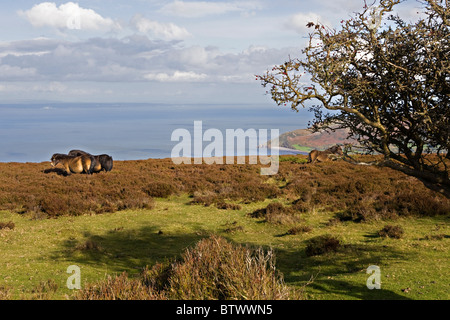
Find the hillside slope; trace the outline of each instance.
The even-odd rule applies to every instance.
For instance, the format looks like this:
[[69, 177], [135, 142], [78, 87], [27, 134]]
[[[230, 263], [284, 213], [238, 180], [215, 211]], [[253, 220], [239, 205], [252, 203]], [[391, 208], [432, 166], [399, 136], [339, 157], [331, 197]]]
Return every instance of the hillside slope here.
[[327, 131], [314, 132], [310, 129], [299, 129], [284, 133], [279, 136], [279, 146], [283, 148], [294, 149], [296, 150], [307, 151], [314, 149], [323, 150], [328, 148], [336, 144], [354, 143], [356, 141], [351, 139], [347, 139], [348, 135], [348, 129], [339, 129], [334, 132], [325, 132]]
[[[80, 266], [82, 289], [91, 288], [110, 275], [112, 280], [102, 284], [106, 291], [115, 288], [129, 297], [151, 283], [168, 284], [161, 276], [161, 282], [138, 282], [140, 270], [151, 270], [181, 256], [185, 249], [212, 235], [218, 235], [235, 244], [254, 247], [273, 248], [276, 255], [276, 269], [282, 273], [288, 286], [302, 290], [306, 299], [446, 299], [448, 295], [450, 230], [449, 224], [450, 200], [426, 188], [421, 181], [392, 169], [373, 166], [356, 166], [344, 161], [304, 164], [294, 160], [307, 159], [305, 155], [281, 156], [278, 175], [266, 176], [260, 174], [260, 165], [226, 165], [188, 164], [176, 165], [169, 159], [115, 161], [112, 172], [90, 175], [74, 174], [67, 177], [60, 167], [52, 168], [49, 162], [37, 163], [0, 163], [0, 299], [72, 299], [77, 290], [67, 288], [68, 266]], [[380, 266], [382, 278], [382, 290], [369, 290], [366, 285], [369, 275], [365, 272], [370, 265]], [[105, 294], [99, 298], [124, 297]]]

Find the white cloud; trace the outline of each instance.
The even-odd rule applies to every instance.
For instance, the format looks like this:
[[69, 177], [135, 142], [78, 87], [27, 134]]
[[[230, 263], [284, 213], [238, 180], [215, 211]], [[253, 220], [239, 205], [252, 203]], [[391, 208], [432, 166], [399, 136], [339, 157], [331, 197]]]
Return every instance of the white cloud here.
[[307, 34], [309, 30], [307, 26], [306, 27], [307, 23], [311, 22], [316, 23], [320, 23], [325, 25], [330, 26], [330, 23], [319, 15], [315, 13], [310, 12], [308, 13], [298, 13], [293, 15], [286, 21], [285, 26], [286, 28], [291, 29], [295, 31], [300, 34]]
[[49, 83], [32, 85], [31, 90], [38, 92], [60, 93], [65, 93], [68, 88], [68, 87], [60, 82], [51, 82]]
[[[115, 38], [93, 38], [77, 41], [38, 39], [26, 41], [0, 42], [0, 81], [57, 81], [64, 84], [75, 81], [83, 82], [114, 83], [126, 82], [131, 83], [150, 81], [162, 83], [255, 83], [254, 75], [263, 72], [274, 65], [283, 61], [290, 55], [294, 55], [301, 50], [295, 47], [275, 49], [264, 46], [250, 46], [246, 49], [236, 53], [225, 52], [216, 47], [191, 46], [185, 47], [174, 41], [152, 40], [146, 35], [135, 35], [119, 39]], [[29, 54], [43, 51], [47, 52], [43, 54]]]
[[170, 58], [178, 62], [182, 65], [204, 69], [209, 68], [216, 64], [214, 61], [214, 59], [222, 54], [217, 48], [213, 47], [191, 46], [192, 47], [183, 48], [179, 50], [170, 52]]
[[55, 3], [49, 2], [44, 2], [33, 6], [30, 10], [24, 11], [19, 11], [18, 14], [24, 17], [35, 27], [51, 27], [62, 30], [67, 29], [96, 30], [109, 30], [120, 29], [120, 25], [109, 18], [104, 18], [93, 10], [82, 8], [76, 3], [68, 2], [57, 7]]
[[34, 68], [23, 68], [16, 66], [12, 66], [4, 64], [0, 64], [0, 79], [10, 80], [23, 79], [34, 77], [36, 73], [36, 69]]
[[202, 73], [201, 74], [190, 71], [188, 72], [179, 71], [175, 71], [172, 75], [170, 75], [166, 73], [150, 73], [144, 76], [146, 80], [162, 82], [200, 82], [205, 80], [209, 77], [206, 74]]
[[184, 28], [176, 25], [172, 23], [163, 23], [147, 19], [138, 14], [133, 17], [131, 21], [131, 26], [140, 32], [153, 35], [153, 36], [167, 40], [181, 40], [191, 36], [191, 34]]
[[212, 15], [219, 15], [234, 12], [238, 12], [247, 15], [251, 14], [255, 10], [261, 9], [261, 7], [256, 1], [244, 1], [222, 2], [195, 1], [189, 2], [177, 0], [173, 2], [165, 5], [160, 11], [161, 13], [172, 15], [190, 18], [202, 17]]
[[41, 83], [24, 82], [19, 82], [12, 84], [9, 83], [3, 84], [0, 83], [0, 92], [17, 93], [21, 94], [26, 93], [32, 92], [45, 93], [63, 93], [67, 91], [68, 87], [62, 83], [55, 81], [51, 81], [53, 82]]
[[420, 19], [425, 19], [426, 17], [425, 11], [422, 4], [422, 6], [421, 7], [420, 2], [418, 2], [413, 5], [414, 4], [409, 4], [404, 2], [394, 7], [393, 15], [397, 14], [403, 19], [408, 22], [410, 21], [412, 22], [416, 22]]

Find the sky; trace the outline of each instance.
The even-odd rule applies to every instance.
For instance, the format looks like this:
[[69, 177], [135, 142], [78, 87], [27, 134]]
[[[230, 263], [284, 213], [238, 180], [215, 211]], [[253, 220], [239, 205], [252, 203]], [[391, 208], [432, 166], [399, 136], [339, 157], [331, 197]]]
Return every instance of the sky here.
[[[290, 57], [298, 57], [308, 38], [307, 22], [320, 22], [331, 27], [338, 27], [341, 20], [350, 18], [357, 11], [362, 11], [364, 0], [255, 0], [233, 1], [149, 0], [104, 0], [52, 1], [8, 0], [0, 2], [0, 101], [4, 103], [41, 101], [84, 102], [220, 103], [268, 103], [270, 99], [255, 77], [275, 65], [282, 63]], [[398, 8], [404, 15], [413, 17], [421, 5], [413, 0], [408, 0]]]

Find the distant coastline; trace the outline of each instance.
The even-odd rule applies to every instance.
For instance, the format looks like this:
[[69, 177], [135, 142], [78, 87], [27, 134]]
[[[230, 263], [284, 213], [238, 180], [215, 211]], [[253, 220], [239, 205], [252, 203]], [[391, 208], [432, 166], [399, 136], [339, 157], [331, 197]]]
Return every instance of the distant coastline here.
[[[297, 129], [292, 131], [281, 134], [278, 138], [278, 146], [284, 150], [293, 150], [301, 153], [302, 154], [308, 154], [310, 150], [315, 149], [320, 150], [324, 150], [334, 145], [338, 144], [355, 143], [355, 141], [348, 138], [349, 134], [348, 129], [337, 129], [333, 132], [323, 131], [314, 132], [309, 129]], [[270, 147], [271, 141], [266, 142], [268, 143], [261, 145], [265, 147]]]

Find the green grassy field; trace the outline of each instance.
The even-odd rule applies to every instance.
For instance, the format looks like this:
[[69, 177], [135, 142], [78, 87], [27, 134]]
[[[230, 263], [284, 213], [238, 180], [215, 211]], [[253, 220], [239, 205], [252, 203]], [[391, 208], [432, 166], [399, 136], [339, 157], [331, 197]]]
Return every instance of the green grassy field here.
[[[350, 222], [328, 223], [333, 214], [312, 211], [301, 214], [302, 223], [311, 227], [310, 231], [293, 235], [287, 234], [289, 226], [266, 223], [263, 219], [250, 218], [247, 214], [278, 199], [242, 204], [240, 210], [223, 210], [215, 207], [189, 204], [191, 198], [184, 194], [156, 200], [153, 209], [129, 210], [95, 215], [63, 216], [56, 219], [34, 219], [31, 214], [19, 214], [0, 210], [0, 222], [13, 221], [14, 229], [0, 228], [0, 299], [70, 299], [74, 292], [65, 286], [69, 275], [66, 271], [70, 265], [80, 266], [82, 285], [104, 279], [108, 275], [118, 274], [125, 271], [131, 276], [140, 272], [143, 267], [178, 256], [188, 247], [192, 246], [201, 239], [213, 234], [219, 235], [234, 243], [255, 245], [274, 249], [276, 253], [276, 266], [283, 274], [287, 285], [304, 288], [306, 299], [449, 299], [450, 257], [448, 248], [450, 243], [448, 221], [448, 215], [434, 217], [400, 218], [390, 221], [382, 220], [358, 223]], [[335, 253], [309, 257], [305, 253], [306, 244], [309, 239], [325, 234], [330, 234], [339, 238], [342, 244], [341, 248]], [[381, 273], [381, 289], [369, 290], [366, 285], [367, 278], [366, 269], [371, 265], [379, 265]], [[401, 239], [382, 238], [377, 233], [387, 224], [400, 225], [405, 232]]]
[[303, 146], [297, 145], [299, 144], [294, 144], [293, 147], [297, 150], [304, 152], [308, 152], [314, 149], [312, 148]]

